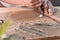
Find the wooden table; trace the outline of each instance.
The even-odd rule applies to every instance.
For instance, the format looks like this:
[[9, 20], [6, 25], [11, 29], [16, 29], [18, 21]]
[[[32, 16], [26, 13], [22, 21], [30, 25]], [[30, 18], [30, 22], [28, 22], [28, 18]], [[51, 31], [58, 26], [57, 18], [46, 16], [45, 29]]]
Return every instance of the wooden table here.
[[[27, 40], [29, 40], [29, 39], [45, 38], [46, 36], [49, 36], [50, 37], [60, 36], [60, 26], [58, 26], [60, 24], [56, 22], [55, 21], [45, 16], [41, 18], [38, 17], [40, 15], [40, 13], [36, 13], [35, 11], [32, 10], [33, 10], [28, 8], [27, 10], [26, 8], [0, 8], [0, 19], [3, 19], [5, 22], [6, 20], [11, 20], [12, 21], [12, 24], [8, 27], [8, 29], [6, 30], [6, 34], [10, 35], [10, 34], [13, 34], [15, 33], [18, 34], [19, 36], [24, 36]], [[38, 30], [41, 30], [42, 32], [46, 33], [47, 35], [44, 36], [41, 36], [34, 33], [26, 32], [27, 31], [19, 30], [19, 27], [21, 24], [29, 23], [30, 25], [32, 25], [32, 28], [38, 29]], [[59, 12], [60, 12], [60, 9], [58, 8], [55, 9], [56, 10], [56, 13], [54, 15], [60, 18], [60, 13]], [[53, 25], [53, 26], [37, 26], [37, 25], [34, 25], [35, 23], [41, 23], [41, 24], [49, 24], [49, 25]], [[11, 9], [13, 9], [11, 10]], [[56, 14], [56, 13], [58, 13]]]

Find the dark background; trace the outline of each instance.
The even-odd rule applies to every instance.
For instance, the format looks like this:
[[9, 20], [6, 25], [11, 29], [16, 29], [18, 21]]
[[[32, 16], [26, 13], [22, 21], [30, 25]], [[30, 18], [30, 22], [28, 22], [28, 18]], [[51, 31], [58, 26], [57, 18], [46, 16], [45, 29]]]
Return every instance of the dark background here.
[[54, 6], [60, 6], [60, 0], [50, 0]]

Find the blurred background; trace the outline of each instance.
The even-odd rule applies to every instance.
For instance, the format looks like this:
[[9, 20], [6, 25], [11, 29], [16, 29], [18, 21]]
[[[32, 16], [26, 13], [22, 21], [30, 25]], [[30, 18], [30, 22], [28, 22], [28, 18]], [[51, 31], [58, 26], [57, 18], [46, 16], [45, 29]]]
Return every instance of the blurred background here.
[[54, 6], [60, 6], [60, 0], [50, 0]]

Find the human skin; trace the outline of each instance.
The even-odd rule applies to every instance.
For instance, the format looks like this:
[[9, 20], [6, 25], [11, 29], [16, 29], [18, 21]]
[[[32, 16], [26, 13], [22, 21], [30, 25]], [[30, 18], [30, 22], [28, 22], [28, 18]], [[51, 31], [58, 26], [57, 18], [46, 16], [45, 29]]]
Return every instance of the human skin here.
[[[33, 4], [36, 4], [36, 5], [39, 4], [39, 0], [38, 2], [37, 0], [33, 3], [32, 0], [1, 0], [7, 3], [14, 4], [16, 4], [24, 6], [32, 7]], [[31, 2], [32, 2], [32, 3], [31, 4]]]
[[[3, 1], [10, 4], [15, 4], [24, 6], [31, 7], [37, 7], [41, 6], [42, 2], [44, 2], [44, 6], [47, 7], [49, 7], [48, 11], [50, 16], [51, 15], [53, 15], [51, 14], [55, 11], [54, 10], [53, 6], [49, 0], [1, 0]], [[48, 4], [48, 5], [47, 6], [47, 4]]]

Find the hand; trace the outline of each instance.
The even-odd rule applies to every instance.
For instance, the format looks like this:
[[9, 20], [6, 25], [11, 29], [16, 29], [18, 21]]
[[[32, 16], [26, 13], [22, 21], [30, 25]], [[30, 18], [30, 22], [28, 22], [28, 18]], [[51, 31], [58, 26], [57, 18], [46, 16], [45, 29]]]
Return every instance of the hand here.
[[22, 6], [33, 7], [31, 8], [36, 7], [36, 8], [39, 7], [41, 5], [41, 1], [39, 0], [25, 0], [25, 3], [23, 3], [24, 5]]
[[44, 5], [45, 3], [44, 7], [45, 5], [45, 13], [49, 15], [53, 15], [53, 14], [55, 11], [53, 6], [49, 0], [44, 0]]
[[40, 6], [40, 1], [38, 0], [1, 0], [3, 1], [10, 4], [15, 4], [25, 6], [31, 7], [35, 7]]

